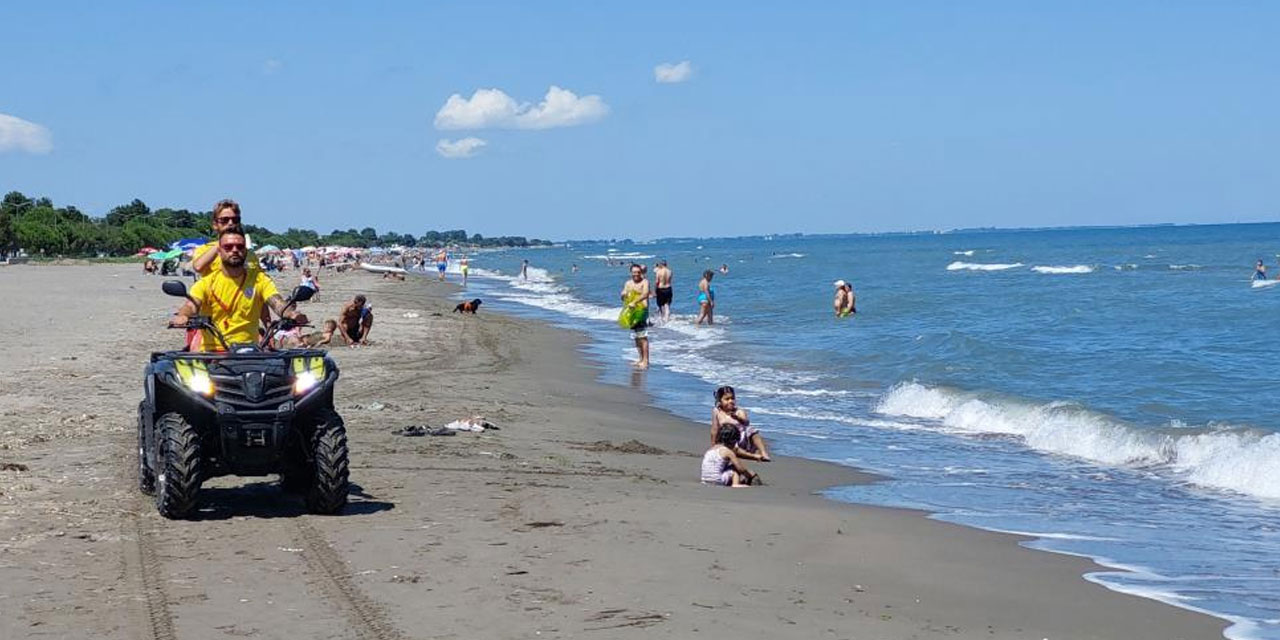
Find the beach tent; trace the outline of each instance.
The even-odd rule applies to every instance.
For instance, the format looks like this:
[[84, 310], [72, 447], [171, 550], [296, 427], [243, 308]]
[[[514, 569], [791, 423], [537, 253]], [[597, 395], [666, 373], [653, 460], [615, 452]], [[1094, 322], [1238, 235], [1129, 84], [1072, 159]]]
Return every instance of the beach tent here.
[[175, 248], [168, 251], [160, 252], [159, 251], [148, 254], [147, 257], [153, 260], [167, 260], [175, 258], [183, 254], [183, 250], [179, 248]]
[[206, 239], [196, 237], [198, 238], [187, 238], [176, 241], [170, 245], [171, 249], [177, 249], [183, 251], [191, 250], [207, 243]]

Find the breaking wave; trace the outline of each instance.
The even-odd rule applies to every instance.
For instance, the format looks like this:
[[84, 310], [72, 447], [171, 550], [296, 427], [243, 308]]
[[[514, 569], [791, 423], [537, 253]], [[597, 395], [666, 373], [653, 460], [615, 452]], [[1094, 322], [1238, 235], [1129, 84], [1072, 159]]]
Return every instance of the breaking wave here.
[[1092, 266], [1086, 265], [1075, 265], [1071, 266], [1033, 266], [1031, 270], [1038, 273], [1049, 274], [1082, 274], [1091, 273], [1096, 269]]
[[1016, 268], [1024, 266], [1023, 263], [1007, 263], [1003, 264], [999, 263], [990, 264], [986, 263], [971, 263], [959, 261], [955, 261], [946, 266], [947, 271], [969, 270], [978, 271], [998, 271]]
[[1280, 498], [1280, 475], [1273, 471], [1280, 466], [1280, 434], [1241, 428], [1214, 428], [1192, 433], [1187, 429], [1144, 429], [1074, 404], [1057, 402], [1041, 404], [907, 382], [898, 384], [883, 395], [874, 408], [877, 414], [899, 418], [914, 418], [960, 434], [996, 434], [1017, 437], [1028, 447], [1044, 452], [1074, 457], [1105, 465], [1162, 468], [1193, 484], [1214, 489], [1223, 489], [1262, 498]]

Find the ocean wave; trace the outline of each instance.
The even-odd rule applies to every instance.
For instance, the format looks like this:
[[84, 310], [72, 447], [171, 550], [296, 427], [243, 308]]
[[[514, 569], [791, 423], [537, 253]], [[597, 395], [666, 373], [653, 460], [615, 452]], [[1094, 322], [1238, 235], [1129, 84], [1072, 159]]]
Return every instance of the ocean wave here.
[[1194, 434], [1140, 428], [1070, 403], [1033, 403], [907, 382], [895, 386], [883, 395], [873, 410], [884, 416], [934, 421], [949, 431], [965, 434], [996, 434], [1017, 437], [1033, 449], [1114, 466], [1165, 468], [1194, 485], [1266, 498], [1280, 498], [1280, 474], [1273, 472], [1280, 464], [1280, 434], [1235, 428], [1221, 428]]
[[1091, 273], [1096, 269], [1092, 266], [1086, 265], [1075, 265], [1071, 266], [1033, 266], [1031, 270], [1038, 273], [1049, 274], [1082, 274]]
[[770, 256], [770, 259], [800, 258], [804, 258], [807, 257], [807, 254], [799, 253], [789, 253], [787, 254], [774, 254]]
[[978, 271], [998, 271], [1016, 268], [1024, 266], [1023, 263], [1009, 263], [1003, 264], [997, 263], [993, 264], [983, 263], [972, 263], [956, 261], [946, 266], [947, 271], [969, 270]]
[[584, 255], [580, 257], [583, 259], [613, 260], [627, 261], [653, 259], [656, 256], [651, 254], [631, 253], [614, 253], [612, 254], [606, 254]]
[[953, 251], [953, 255], [972, 256], [975, 254], [975, 250], [966, 250], [962, 251]]
[[1194, 264], [1171, 264], [1167, 266], [1171, 270], [1198, 270], [1203, 268], [1202, 265]]

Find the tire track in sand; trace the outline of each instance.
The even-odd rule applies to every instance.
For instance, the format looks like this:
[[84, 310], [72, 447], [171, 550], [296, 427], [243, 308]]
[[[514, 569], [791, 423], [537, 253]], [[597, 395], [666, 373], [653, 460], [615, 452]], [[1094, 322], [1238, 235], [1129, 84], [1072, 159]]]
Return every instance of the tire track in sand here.
[[301, 554], [309, 569], [308, 575], [326, 598], [341, 609], [351, 628], [361, 640], [403, 640], [404, 636], [388, 621], [381, 608], [363, 593], [354, 583], [342, 560], [322, 534], [302, 517], [292, 520], [298, 535], [298, 546], [302, 549]]
[[150, 637], [156, 640], [177, 640], [173, 622], [173, 617], [160, 575], [162, 567], [155, 546], [151, 528], [143, 522], [143, 516], [134, 514], [129, 517], [135, 544], [128, 546], [126, 562], [141, 588], [143, 599], [143, 617], [150, 632]]

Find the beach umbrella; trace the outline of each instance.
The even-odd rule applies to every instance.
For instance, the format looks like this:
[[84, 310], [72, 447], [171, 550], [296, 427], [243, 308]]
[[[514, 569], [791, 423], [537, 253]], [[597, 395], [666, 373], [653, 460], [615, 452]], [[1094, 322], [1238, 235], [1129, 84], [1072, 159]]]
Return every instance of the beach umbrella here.
[[310, 246], [305, 246], [300, 249], [300, 251], [316, 251], [316, 246], [312, 246], [308, 245]]
[[144, 246], [138, 250], [138, 251], [135, 255], [139, 256], [143, 256], [148, 254], [157, 252], [159, 250], [150, 246]]
[[268, 244], [256, 250], [256, 253], [260, 254], [281, 251], [276, 245]]
[[167, 260], [175, 258], [183, 254], [183, 250], [178, 248], [177, 248], [162, 252], [159, 251], [148, 254], [147, 257], [153, 260]]
[[187, 238], [176, 241], [170, 245], [171, 249], [177, 249], [183, 251], [191, 250], [207, 243], [207, 239], [197, 237], [195, 238]]

